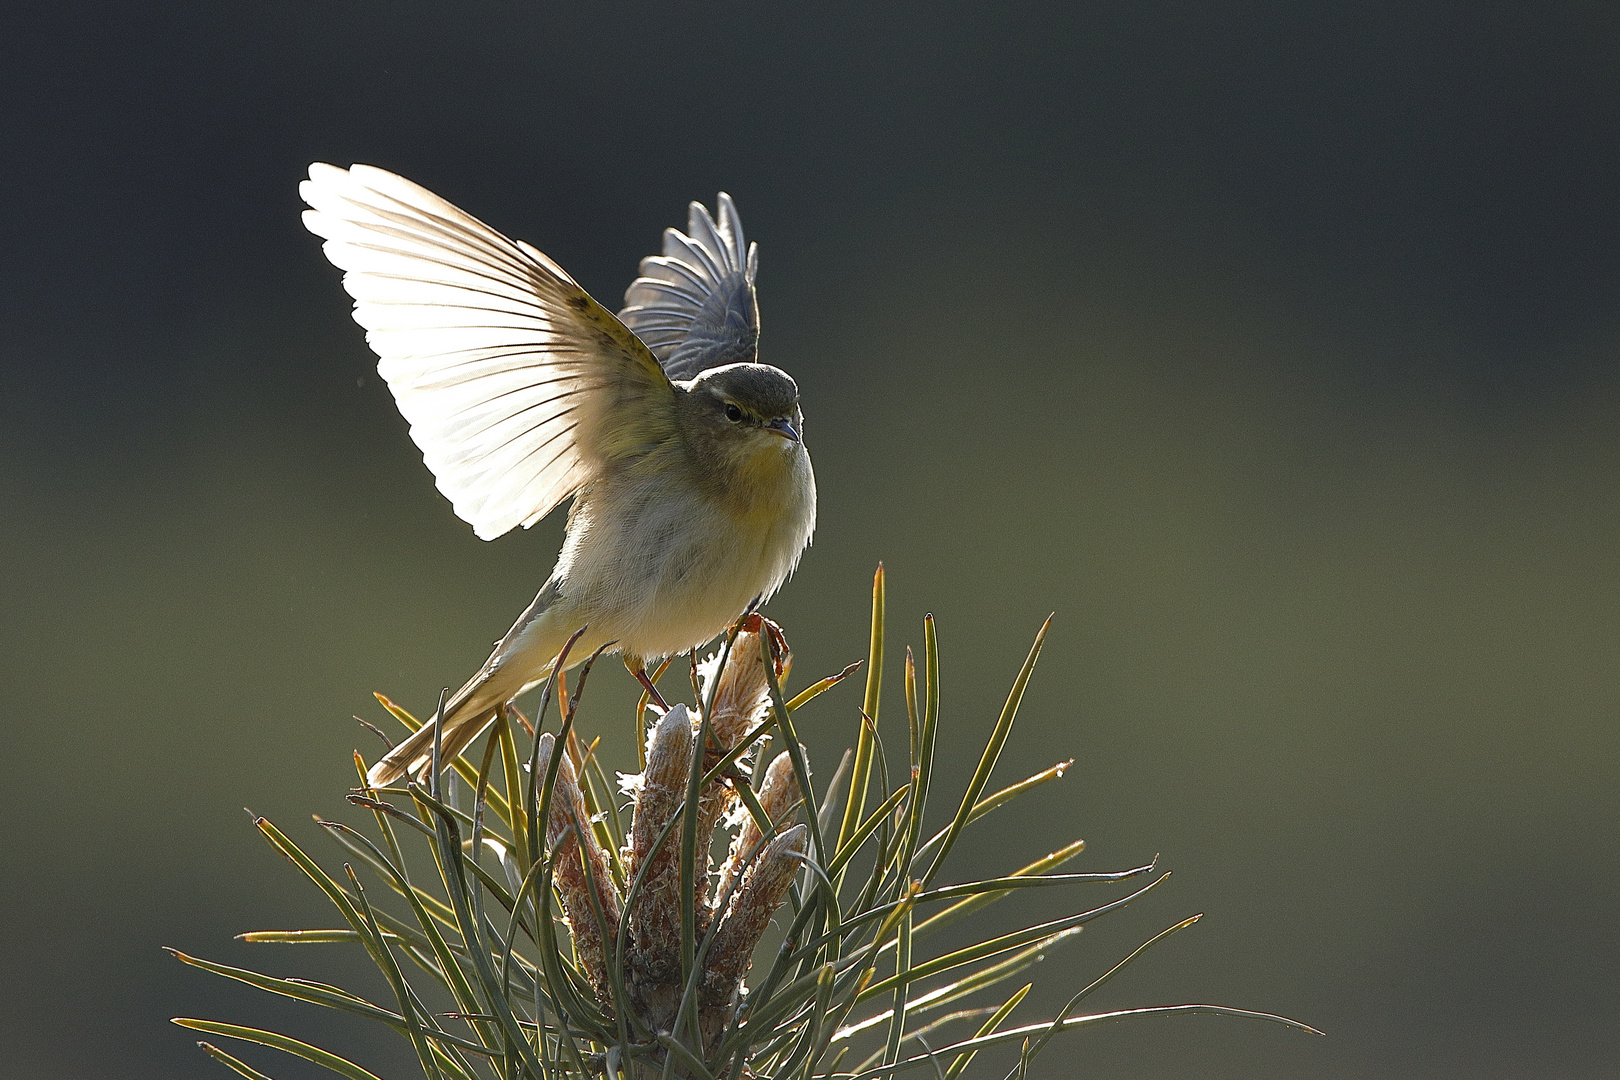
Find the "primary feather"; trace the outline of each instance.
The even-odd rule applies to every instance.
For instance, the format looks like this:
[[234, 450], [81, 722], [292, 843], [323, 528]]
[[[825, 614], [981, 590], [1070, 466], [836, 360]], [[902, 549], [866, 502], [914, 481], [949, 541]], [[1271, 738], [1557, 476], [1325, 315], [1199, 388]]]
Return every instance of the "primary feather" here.
[[339, 268], [385, 379], [440, 490], [481, 538], [492, 539], [518, 525], [531, 526], [591, 478], [606, 460], [662, 435], [674, 389], [648, 349], [547, 257], [527, 244], [513, 241], [420, 186], [384, 170], [358, 164], [348, 170], [317, 163], [301, 187], [306, 227], [326, 240], [324, 253]]
[[705, 370], [738, 362], [754, 362], [758, 355], [759, 317], [756, 286], [758, 245], [746, 245], [739, 216], [731, 197], [722, 191], [717, 198], [718, 222], [700, 202], [690, 203], [687, 235], [673, 228], [665, 230], [662, 254], [642, 259], [639, 277], [629, 285], [619, 318], [647, 344], [672, 380], [690, 379]]

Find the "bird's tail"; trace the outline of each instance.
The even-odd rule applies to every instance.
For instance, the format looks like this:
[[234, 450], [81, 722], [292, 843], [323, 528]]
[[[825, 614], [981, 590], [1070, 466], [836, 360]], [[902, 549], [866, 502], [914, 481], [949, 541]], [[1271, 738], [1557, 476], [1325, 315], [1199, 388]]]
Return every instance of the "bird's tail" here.
[[[477, 678], [452, 699], [456, 704], [446, 703], [441, 742], [441, 762], [448, 763], [471, 743], [496, 717], [508, 698], [497, 702], [474, 688]], [[397, 745], [371, 767], [367, 774], [367, 784], [372, 787], [388, 786], [409, 775], [421, 778], [431, 766], [435, 726], [431, 720]], [[521, 691], [520, 687], [513, 690], [511, 696]]]
[[[571, 632], [560, 619], [545, 616], [560, 614], [552, 604], [558, 594], [549, 583], [497, 646], [480, 671], [446, 702], [441, 729], [440, 763], [449, 763], [481, 734], [511, 700], [546, 677], [557, 654]], [[406, 776], [424, 777], [432, 764], [435, 724], [430, 721], [397, 745], [369, 769], [366, 782], [372, 787], [391, 785]]]

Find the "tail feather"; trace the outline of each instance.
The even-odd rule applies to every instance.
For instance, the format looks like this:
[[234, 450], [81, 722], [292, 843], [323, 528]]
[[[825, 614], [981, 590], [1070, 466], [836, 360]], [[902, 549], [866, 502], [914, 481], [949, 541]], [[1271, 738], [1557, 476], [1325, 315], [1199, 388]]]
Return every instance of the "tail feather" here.
[[[466, 748], [489, 726], [508, 702], [547, 676], [553, 660], [568, 637], [563, 619], [545, 617], [558, 611], [553, 605], [558, 596], [555, 584], [548, 583], [495, 649], [480, 671], [447, 701], [442, 723], [441, 762], [447, 763]], [[389, 785], [408, 775], [423, 777], [431, 767], [435, 724], [429, 722], [396, 746], [368, 770], [367, 783], [374, 788]]]
[[[447, 704], [441, 728], [441, 761], [447, 763], [474, 741], [496, 717], [501, 707], [523, 687], [517, 685], [504, 700], [492, 701], [489, 693], [478, 693], [480, 685], [490, 682], [482, 672]], [[435, 725], [431, 720], [397, 745], [371, 767], [367, 775], [367, 784], [372, 787], [388, 786], [408, 775], [422, 778], [431, 767]]]

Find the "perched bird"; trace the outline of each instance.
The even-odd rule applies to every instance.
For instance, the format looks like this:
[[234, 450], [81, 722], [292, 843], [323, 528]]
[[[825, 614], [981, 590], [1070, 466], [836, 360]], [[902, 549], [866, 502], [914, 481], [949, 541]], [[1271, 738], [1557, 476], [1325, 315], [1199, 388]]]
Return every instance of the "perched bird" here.
[[[375, 167], [314, 164], [301, 188], [306, 228], [325, 239], [324, 253], [337, 266], [385, 379], [440, 490], [485, 541], [535, 523], [572, 495], [563, 547], [550, 577], [480, 669], [446, 704], [441, 739], [446, 760], [469, 744], [511, 699], [545, 679], [570, 635], [586, 627], [569, 658], [575, 662], [610, 641], [647, 687], [646, 664], [699, 646], [727, 628], [753, 603], [769, 597], [790, 576], [814, 530], [816, 495], [796, 383], [779, 368], [758, 363], [757, 246], [746, 244], [733, 201], [720, 193], [716, 218], [694, 201], [685, 233], [666, 229], [662, 255], [645, 258], [618, 318], [595, 301], [558, 265], [531, 245], [511, 239], [414, 183]], [[431, 760], [431, 725], [394, 747], [368, 774], [373, 786], [423, 773]]]

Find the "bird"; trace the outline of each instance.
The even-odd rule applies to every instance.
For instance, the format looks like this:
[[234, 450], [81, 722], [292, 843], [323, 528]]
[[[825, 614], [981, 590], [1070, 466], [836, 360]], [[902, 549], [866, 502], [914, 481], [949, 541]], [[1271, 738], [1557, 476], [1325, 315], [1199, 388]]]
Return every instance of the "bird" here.
[[[534, 525], [570, 497], [565, 538], [551, 574], [478, 671], [442, 705], [441, 761], [452, 761], [516, 696], [548, 679], [559, 653], [577, 633], [568, 664], [604, 647], [622, 652], [626, 666], [657, 696], [645, 669], [660, 659], [697, 649], [775, 593], [794, 571], [815, 530], [816, 492], [798, 386], [784, 370], [759, 362], [758, 248], [746, 242], [734, 201], [722, 191], [713, 214], [700, 202], [691, 202], [686, 231], [666, 229], [661, 253], [644, 259], [616, 317], [538, 248], [510, 238], [418, 184], [375, 166], [315, 164], [300, 186], [304, 223], [339, 270], [384, 379], [439, 490], [482, 540]], [[434, 725], [428, 723], [369, 768], [367, 784], [377, 788], [431, 771]]]

